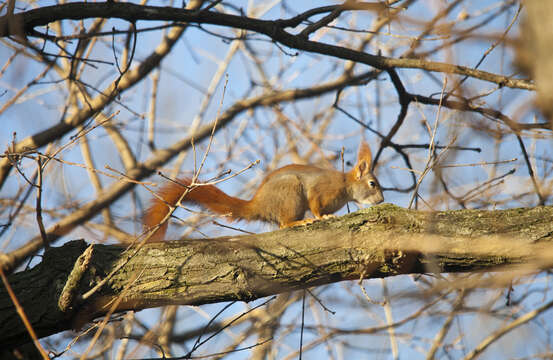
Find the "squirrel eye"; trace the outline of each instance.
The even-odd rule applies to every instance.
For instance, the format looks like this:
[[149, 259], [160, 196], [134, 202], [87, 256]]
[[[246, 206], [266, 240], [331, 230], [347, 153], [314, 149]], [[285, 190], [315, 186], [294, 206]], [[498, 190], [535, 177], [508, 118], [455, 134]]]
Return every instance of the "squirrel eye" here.
[[375, 182], [371, 180], [371, 181], [368, 182], [369, 186], [372, 188], [376, 187], [376, 183]]

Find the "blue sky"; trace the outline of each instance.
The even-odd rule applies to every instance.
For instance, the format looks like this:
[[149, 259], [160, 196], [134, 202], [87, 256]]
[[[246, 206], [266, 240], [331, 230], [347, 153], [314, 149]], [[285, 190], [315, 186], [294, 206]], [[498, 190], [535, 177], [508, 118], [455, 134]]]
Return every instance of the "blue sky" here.
[[[537, 205], [518, 143], [512, 134], [492, 139], [493, 130], [502, 126], [478, 116], [412, 103], [404, 125], [393, 139], [398, 144], [428, 143], [430, 138], [423, 122], [433, 125], [438, 116], [436, 138], [439, 144], [481, 148], [481, 152], [448, 152], [442, 163], [461, 164], [518, 159], [496, 167], [491, 166], [448, 168], [444, 172], [452, 191], [458, 195], [513, 168], [517, 171], [491, 190], [497, 208]], [[197, 28], [190, 28], [161, 66], [157, 108], [156, 147], [163, 148], [187, 136], [189, 124], [198, 111], [214, 74], [234, 43], [217, 38]], [[290, 134], [278, 126], [274, 109], [259, 108], [251, 112], [244, 112], [216, 136], [200, 179], [210, 179], [226, 169], [236, 172], [259, 159], [261, 163], [248, 172], [220, 185], [223, 191], [248, 199], [267, 170], [294, 162], [294, 156], [275, 157], [288, 143]], [[354, 164], [358, 143], [363, 139], [368, 140], [375, 153], [381, 141], [377, 137], [331, 107], [336, 94], [331, 93], [314, 99], [281, 104], [278, 110], [293, 123], [290, 130], [300, 152], [310, 149], [314, 133], [322, 127], [323, 121], [313, 122], [313, 118], [330, 118], [320, 149], [310, 160], [321, 164], [321, 157], [336, 154], [344, 147], [346, 160]], [[306, 88], [335, 78], [342, 73], [345, 62], [340, 60], [333, 62], [323, 56], [277, 47], [262, 36], [254, 35], [249, 50], [259, 54], [270, 84], [279, 89]], [[3, 129], [0, 133], [0, 142], [6, 148], [15, 134], [19, 140], [55, 124], [61, 119], [68, 94], [65, 82], [52, 72], [2, 114]], [[466, 1], [452, 12], [447, 21], [456, 22], [464, 11], [472, 16], [468, 21], [456, 23], [454, 29], [458, 31], [485, 20], [481, 38], [465, 42], [447, 51], [433, 53], [429, 59], [472, 67], [515, 16], [517, 5], [489, 20], [503, 2], [491, 1]], [[385, 317], [382, 307], [361, 303], [362, 294], [356, 282], [348, 282], [315, 289], [337, 314], [325, 313], [309, 295], [306, 325], [315, 325], [319, 315], [331, 326], [346, 327], [380, 325]], [[367, 85], [345, 89], [339, 105], [380, 133], [388, 133], [399, 111], [397, 95], [388, 76], [384, 74]], [[205, 124], [240, 99], [260, 95], [262, 78], [242, 47], [226, 67], [203, 118]], [[152, 84], [151, 76], [119, 98], [119, 103], [106, 108], [104, 114], [109, 115], [119, 111], [113, 120], [142, 162], [152, 154], [146, 143], [146, 128]], [[70, 199], [76, 208], [97, 196], [84, 169], [52, 162], [46, 170], [47, 178], [43, 202], [45, 209], [67, 213], [71, 210], [59, 208]], [[396, 22], [373, 42], [365, 51], [396, 57], [405, 52], [413, 37], [421, 32], [421, 24], [452, 1], [418, 1]], [[483, 106], [495, 108], [521, 122], [532, 122], [537, 113], [524, 110], [533, 99], [529, 91], [504, 88], [497, 90], [495, 84], [469, 78], [463, 89], [466, 98], [496, 90], [481, 100]], [[417, 333], [422, 329], [428, 334], [437, 333], [449, 308], [441, 303], [419, 319], [397, 328], [401, 358], [419, 358], [429, 344]], [[501, 309], [495, 317], [471, 313], [459, 317], [447, 339], [464, 334], [462, 345], [470, 349], [500, 324], [501, 316], [540, 304], [540, 294], [527, 298], [520, 307]], [[481, 358], [502, 356], [522, 357], [549, 342], [549, 335], [535, 322], [504, 338], [485, 352]], [[416, 291], [421, 285], [411, 276], [398, 276], [388, 280], [394, 319], [400, 319], [412, 313], [430, 299], [402, 296]], [[111, 206], [116, 224], [132, 235], [140, 231], [139, 215], [151, 196], [142, 188], [136, 188], [136, 197], [129, 194]], [[19, 56], [0, 77], [0, 88], [6, 91], [0, 101], [6, 101], [42, 71], [43, 66]], [[334, 340], [329, 345], [336, 359], [360, 356], [355, 347], [375, 349], [374, 358], [389, 359], [388, 337], [380, 335], [348, 336], [346, 345]], [[445, 77], [441, 74], [401, 68], [398, 72], [408, 92], [429, 96], [439, 94]], [[116, 150], [105, 129], [97, 128], [88, 135], [97, 168], [104, 171], [106, 166], [125, 172]], [[408, 186], [410, 176], [403, 161], [389, 148], [384, 151], [377, 170], [381, 184], [387, 188]], [[0, 243], [1, 251], [13, 251], [38, 232], [31, 213], [10, 229]], [[514, 73], [511, 50], [498, 47], [486, 57], [479, 69], [508, 75]], [[101, 90], [118, 75], [114, 64], [95, 63], [86, 67], [83, 76], [89, 85]], [[423, 181], [420, 193], [437, 210], [459, 207], [452, 200], [438, 196], [441, 190], [432, 173]], [[289, 17], [322, 2], [305, 1], [298, 3], [278, 3], [264, 12], [263, 19]], [[139, 33], [133, 67], [149, 54], [163, 34], [156, 32]], [[543, 132], [523, 139], [532, 156], [550, 155], [551, 135]], [[333, 44], [361, 41], [338, 29], [322, 29], [310, 39]], [[344, 26], [351, 21], [356, 29], [367, 29], [375, 18], [375, 13], [344, 14], [337, 25]], [[90, 57], [114, 63], [111, 37], [102, 37]], [[14, 171], [0, 193], [1, 198], [10, 198], [25, 181]], [[479, 307], [505, 290], [480, 290], [470, 296], [468, 302]], [[543, 274], [528, 284], [515, 287], [514, 296], [548, 285], [549, 277]], [[298, 328], [283, 336], [285, 343], [278, 358], [298, 349]], [[181, 308], [185, 319], [178, 324], [178, 329], [185, 329], [204, 320], [195, 310]], [[66, 162], [83, 163], [83, 156], [76, 142], [59, 154]], [[80, 237], [99, 240], [103, 237], [99, 232], [80, 227], [57, 243]], [[413, 193], [386, 191], [386, 201], [406, 207]], [[415, 171], [424, 170], [428, 150], [409, 150]], [[369, 295], [377, 301], [382, 301], [382, 285], [379, 279], [363, 282]], [[197, 237], [237, 233], [225, 228], [208, 226], [190, 235]], [[282, 320], [283, 324], [298, 324], [301, 307], [297, 304], [289, 309]], [[420, 49], [432, 49], [448, 39], [445, 34], [432, 34]], [[190, 151], [178, 168], [181, 174], [189, 174], [195, 162]], [[257, 232], [271, 230], [271, 225], [238, 223], [238, 227]], [[138, 313], [143, 322], [157, 321], [158, 309]], [[550, 163], [535, 161], [538, 176], [549, 176]], [[326, 357], [325, 345], [321, 345], [306, 354], [306, 358]], [[3, 44], [0, 48], [0, 63], [5, 64], [14, 51]], [[127, 22], [110, 20], [104, 29], [127, 29]], [[22, 161], [21, 171], [30, 176], [36, 167], [33, 161]], [[205, 30], [229, 36], [236, 33], [214, 26], [205, 26]], [[200, 307], [210, 315], [224, 305], [216, 304]], [[253, 2], [232, 1], [233, 5], [247, 11]], [[235, 304], [228, 313], [244, 311], [246, 304]], [[57, 221], [57, 215], [45, 215], [47, 227]], [[173, 226], [169, 233], [176, 237], [187, 231]], [[207, 146], [205, 141], [197, 144], [198, 159]], [[124, 36], [115, 37], [115, 49], [121, 49]], [[355, 68], [356, 74], [371, 69], [359, 63]], [[104, 187], [118, 180], [101, 176]], [[74, 132], [63, 138], [57, 146], [69, 143]], [[460, 358], [462, 351], [453, 347], [450, 356]], [[380, 115], [376, 114], [377, 90], [380, 94]], [[50, 43], [46, 43], [45, 52], [59, 51]], [[39, 0], [31, 6], [45, 6], [53, 3]], [[76, 23], [65, 23], [64, 27], [69, 34]], [[137, 28], [161, 24], [138, 22]], [[313, 338], [312, 333], [305, 331], [305, 344]], [[171, 175], [174, 162], [162, 170]], [[248, 358], [248, 351], [232, 357]], [[168, 5], [164, 0], [148, 4]], [[187, 217], [187, 212], [179, 210], [178, 216]], [[163, 182], [158, 175], [150, 181]], [[66, 44], [70, 52], [77, 45]], [[548, 321], [550, 315], [546, 314], [540, 321]], [[448, 77], [448, 85], [458, 78]], [[92, 221], [102, 222], [99, 214]], [[474, 200], [472, 207], [483, 206]], [[516, 34], [516, 25], [508, 36]], [[32, 195], [27, 204], [35, 204]], [[340, 160], [332, 164], [339, 169]], [[489, 126], [486, 132], [481, 124]]]

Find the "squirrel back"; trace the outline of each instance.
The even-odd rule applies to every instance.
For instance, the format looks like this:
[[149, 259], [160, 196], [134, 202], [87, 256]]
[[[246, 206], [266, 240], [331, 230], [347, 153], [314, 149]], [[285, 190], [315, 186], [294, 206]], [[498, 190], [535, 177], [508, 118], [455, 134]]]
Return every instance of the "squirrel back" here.
[[[233, 220], [262, 221], [278, 224], [281, 228], [308, 222], [302, 220], [309, 209], [317, 220], [342, 208], [349, 201], [365, 204], [378, 204], [384, 200], [378, 181], [371, 171], [371, 152], [367, 144], [363, 141], [360, 146], [357, 163], [350, 172], [344, 173], [331, 169], [325, 169], [310, 165], [287, 165], [268, 174], [259, 187], [251, 200], [243, 200], [226, 194], [215, 186], [210, 184], [196, 184], [190, 188], [191, 180], [186, 178], [165, 185], [161, 190], [158, 197], [154, 197], [151, 205], [144, 215], [143, 222], [146, 229], [151, 229], [161, 223], [170, 211], [169, 203], [173, 207], [184, 194], [182, 201], [194, 203], [218, 215], [224, 215]], [[154, 234], [150, 241], [162, 241], [167, 228], [167, 220]]]

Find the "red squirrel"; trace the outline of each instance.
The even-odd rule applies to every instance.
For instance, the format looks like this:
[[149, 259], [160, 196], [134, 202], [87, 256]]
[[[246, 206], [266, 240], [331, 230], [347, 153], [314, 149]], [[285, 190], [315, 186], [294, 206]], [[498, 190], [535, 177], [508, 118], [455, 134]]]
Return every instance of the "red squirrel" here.
[[[350, 200], [362, 204], [378, 204], [384, 200], [378, 180], [371, 171], [372, 156], [368, 145], [362, 141], [359, 149], [357, 163], [351, 171], [345, 173], [332, 169], [325, 169], [310, 165], [287, 165], [268, 174], [262, 182], [251, 200], [244, 200], [228, 195], [213, 185], [202, 185], [192, 188], [183, 200], [200, 206], [216, 214], [228, 216], [231, 220], [262, 221], [278, 224], [280, 228], [309, 223], [314, 220], [302, 220], [309, 209], [316, 219], [327, 217], [341, 208]], [[143, 222], [146, 229], [151, 229], [162, 221], [170, 210], [168, 204], [175, 205], [192, 181], [186, 177], [175, 183], [169, 183], [160, 190], [159, 198], [154, 197], [149, 208], [144, 215]], [[167, 222], [154, 233], [150, 241], [163, 241], [167, 227]]]

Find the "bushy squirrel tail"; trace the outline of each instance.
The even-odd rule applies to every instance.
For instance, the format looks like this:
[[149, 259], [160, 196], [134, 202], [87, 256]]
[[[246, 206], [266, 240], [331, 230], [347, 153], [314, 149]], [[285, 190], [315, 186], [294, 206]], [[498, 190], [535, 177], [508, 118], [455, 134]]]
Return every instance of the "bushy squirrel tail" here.
[[[192, 180], [188, 178], [182, 178], [177, 183], [171, 182], [164, 186], [158, 194], [159, 198], [154, 196], [150, 206], [145, 213], [143, 219], [143, 224], [146, 230], [151, 229], [156, 226], [163, 220], [170, 210], [169, 203], [172, 207], [175, 205], [184, 192], [188, 191], [182, 202], [187, 202], [194, 203], [218, 215], [225, 215], [234, 220], [243, 219], [248, 220], [250, 217], [248, 211], [248, 201], [233, 197], [228, 195], [213, 185], [207, 185], [199, 184], [188, 190]], [[152, 242], [163, 241], [169, 222], [165, 222], [154, 234], [149, 241]]]

